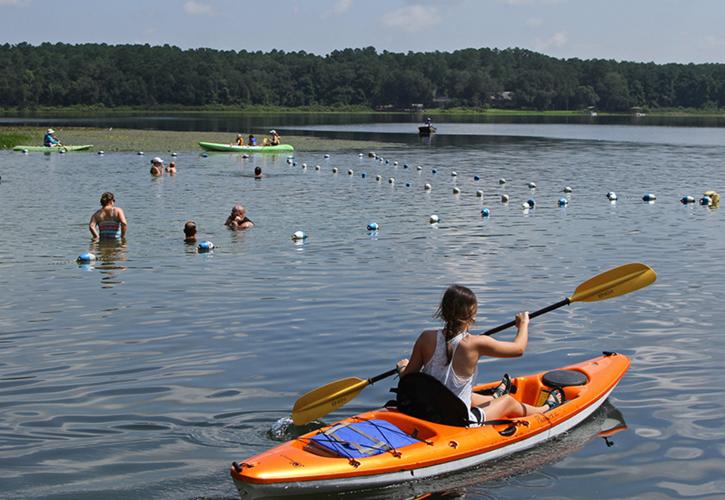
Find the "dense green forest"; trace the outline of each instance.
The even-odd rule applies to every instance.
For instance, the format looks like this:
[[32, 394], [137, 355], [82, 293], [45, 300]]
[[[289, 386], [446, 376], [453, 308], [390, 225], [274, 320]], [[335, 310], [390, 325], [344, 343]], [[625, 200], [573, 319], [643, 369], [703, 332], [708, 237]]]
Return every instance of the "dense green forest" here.
[[626, 111], [636, 106], [650, 109], [683, 107], [717, 109], [725, 106], [725, 64], [665, 64], [622, 62], [603, 60], [558, 59], [523, 49], [466, 49], [453, 52], [405, 53], [378, 52], [373, 48], [339, 50], [323, 56], [302, 52], [257, 52], [204, 49], [183, 50], [170, 46], [85, 44], [77, 45], [44, 43], [38, 47], [23, 43], [16, 45], [0, 45], [0, 107], [30, 108], [44, 106], [99, 105], [110, 107], [125, 106], [202, 106], [223, 105], [246, 106], [356, 106], [408, 108], [417, 103], [427, 107], [488, 107], [545, 110], [575, 110], [593, 106], [602, 111]]

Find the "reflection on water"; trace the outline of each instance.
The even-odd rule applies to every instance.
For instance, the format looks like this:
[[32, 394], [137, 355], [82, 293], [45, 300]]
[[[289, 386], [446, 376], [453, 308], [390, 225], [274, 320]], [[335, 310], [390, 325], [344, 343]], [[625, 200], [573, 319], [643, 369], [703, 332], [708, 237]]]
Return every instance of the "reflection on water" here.
[[108, 288], [124, 283], [120, 280], [120, 273], [128, 268], [120, 263], [127, 261], [128, 245], [126, 239], [118, 239], [116, 240], [96, 240], [92, 242], [89, 248], [89, 252], [95, 254], [97, 259], [94, 267], [101, 275], [101, 287]]
[[[519, 309], [535, 310], [569, 295], [582, 280], [624, 262], [643, 261], [658, 271], [658, 281], [644, 290], [606, 302], [576, 304], [531, 321], [528, 353], [522, 358], [481, 362], [481, 380], [548, 370], [609, 350], [629, 354], [633, 365], [611, 396], [633, 431], [614, 435], [612, 448], [597, 440], [526, 472], [483, 482], [480, 469], [464, 485], [468, 498], [581, 498], [583, 484], [597, 496], [621, 498], [721, 495], [725, 440], [725, 398], [719, 397], [725, 382], [722, 298], [725, 248], [723, 210], [679, 203], [685, 193], [699, 198], [706, 189], [725, 190], [725, 141], [703, 146], [699, 129], [674, 131], [683, 138], [665, 143], [649, 140], [652, 133], [631, 125], [627, 141], [437, 135], [427, 146], [414, 133], [402, 148], [371, 141], [362, 151], [339, 149], [326, 159], [323, 152], [296, 151], [296, 167], [279, 157], [178, 154], [178, 174], [149, 181], [147, 157], [118, 153], [41, 156], [0, 152], [0, 208], [3, 243], [0, 247], [0, 479], [4, 496], [16, 498], [162, 498], [233, 497], [236, 493], [228, 474], [229, 464], [278, 444], [273, 424], [288, 416], [294, 400], [307, 390], [347, 376], [367, 377], [389, 369], [405, 355], [421, 330], [438, 326], [432, 316], [443, 289], [455, 281], [470, 286], [481, 300], [476, 325], [482, 329], [509, 321]], [[127, 243], [89, 246], [87, 223], [103, 191], [112, 191], [129, 220]], [[370, 387], [328, 421], [376, 407], [390, 398], [384, 382]], [[241, 234], [223, 226], [232, 204], [243, 202], [256, 226]], [[183, 241], [183, 224], [195, 220], [199, 238], [214, 242], [214, 252], [200, 253]], [[74, 258], [89, 249], [100, 257], [90, 272], [80, 272]], [[433, 483], [420, 492], [461, 487], [459, 483]], [[371, 150], [385, 155], [389, 165], [358, 154]], [[299, 246], [290, 238], [296, 230], [309, 237]], [[266, 172], [262, 182], [252, 179], [256, 165]], [[658, 195], [653, 205], [641, 201], [646, 191]], [[525, 212], [519, 207], [531, 197], [537, 206]], [[620, 195], [614, 206], [605, 198], [608, 190]], [[366, 230], [371, 221], [380, 224], [375, 235]], [[570, 201], [564, 210], [557, 205], [563, 195]], [[55, 214], [51, 225], [38, 214]], [[431, 213], [441, 218], [436, 226], [429, 223]]]

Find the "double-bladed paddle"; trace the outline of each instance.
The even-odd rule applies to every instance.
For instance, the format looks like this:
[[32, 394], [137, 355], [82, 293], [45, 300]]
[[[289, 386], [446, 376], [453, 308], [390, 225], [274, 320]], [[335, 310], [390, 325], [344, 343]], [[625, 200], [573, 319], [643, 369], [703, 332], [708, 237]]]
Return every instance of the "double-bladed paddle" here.
[[[531, 313], [528, 317], [533, 318], [574, 302], [592, 302], [605, 300], [627, 294], [650, 285], [656, 280], [656, 272], [643, 263], [629, 263], [603, 272], [580, 284], [575, 290], [574, 294], [556, 303]], [[367, 379], [351, 377], [332, 382], [306, 393], [295, 402], [292, 413], [292, 418], [295, 425], [302, 425], [327, 414], [343, 406], [353, 399], [367, 386], [395, 374], [397, 370], [393, 369]], [[515, 325], [515, 321], [511, 321], [482, 333], [482, 335], [491, 335]]]

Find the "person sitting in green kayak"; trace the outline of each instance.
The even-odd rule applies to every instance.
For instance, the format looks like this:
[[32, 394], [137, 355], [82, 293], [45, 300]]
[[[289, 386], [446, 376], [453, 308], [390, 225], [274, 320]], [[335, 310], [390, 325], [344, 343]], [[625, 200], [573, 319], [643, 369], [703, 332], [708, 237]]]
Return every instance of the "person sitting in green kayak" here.
[[251, 146], [256, 146], [256, 139], [254, 135], [253, 134], [249, 134], [248, 139], [248, 145]]
[[60, 141], [55, 134], [55, 131], [51, 128], [49, 128], [44, 136], [43, 141], [43, 145], [46, 147], [58, 147], [62, 146]]
[[474, 324], [477, 311], [477, 298], [471, 290], [461, 285], [452, 285], [445, 292], [435, 316], [445, 321], [441, 330], [426, 330], [417, 338], [410, 359], [401, 359], [397, 365], [401, 378], [410, 373], [423, 372], [437, 379], [467, 405], [471, 421], [480, 423], [501, 418], [514, 418], [543, 413], [561, 404], [564, 398], [561, 389], [554, 389], [543, 406], [537, 407], [520, 402], [509, 395], [511, 382], [507, 374], [491, 396], [485, 396], [473, 392], [472, 388], [476, 377], [479, 358], [486, 356], [500, 358], [518, 357], [524, 354], [528, 341], [529, 312], [522, 312], [516, 315], [517, 334], [513, 342], [499, 341], [489, 336], [469, 334], [468, 328]]
[[270, 140], [270, 145], [275, 146], [280, 145], [281, 143], [281, 136], [275, 131], [277, 130], [270, 130], [271, 139]]
[[230, 214], [227, 219], [225, 225], [231, 229], [236, 230], [245, 230], [254, 227], [254, 222], [249, 219], [246, 215], [246, 210], [244, 206], [240, 204], [236, 204], [232, 209]]
[[234, 145], [239, 146], [244, 146], [244, 139], [242, 134], [240, 133], [238, 134], [237, 134]]

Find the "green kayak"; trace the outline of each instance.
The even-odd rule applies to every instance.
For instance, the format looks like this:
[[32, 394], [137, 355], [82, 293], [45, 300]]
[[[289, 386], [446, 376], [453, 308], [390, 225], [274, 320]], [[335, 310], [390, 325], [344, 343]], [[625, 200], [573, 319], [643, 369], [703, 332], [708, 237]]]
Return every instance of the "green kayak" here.
[[49, 147], [43, 146], [28, 146], [18, 145], [13, 148], [13, 151], [43, 152], [64, 152], [83, 151], [91, 149], [94, 145], [69, 145]]
[[199, 142], [200, 147], [206, 151], [227, 152], [256, 153], [271, 153], [290, 152], [294, 151], [294, 147], [292, 145], [284, 144], [273, 146], [240, 146], [225, 144], [203, 142]]

